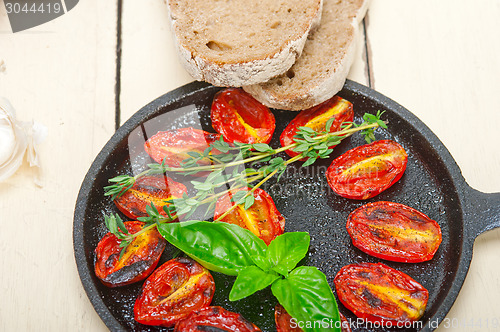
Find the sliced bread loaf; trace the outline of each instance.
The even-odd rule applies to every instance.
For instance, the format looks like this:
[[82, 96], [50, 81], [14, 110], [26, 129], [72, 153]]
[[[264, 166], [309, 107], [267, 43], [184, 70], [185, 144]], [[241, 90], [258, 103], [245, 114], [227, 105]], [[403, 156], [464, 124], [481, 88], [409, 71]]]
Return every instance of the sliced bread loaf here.
[[250, 93], [258, 100], [269, 107], [290, 110], [301, 110], [309, 108], [329, 99], [341, 89], [346, 79], [349, 69], [354, 61], [359, 24], [362, 20], [366, 12], [369, 0], [324, 0], [322, 16], [320, 26], [309, 36], [301, 56], [297, 61], [287, 72], [276, 77], [265, 83], [243, 87], [244, 90]]
[[218, 86], [236, 86], [249, 85], [264, 82], [288, 70], [300, 55], [310, 30], [319, 24], [323, 0], [167, 0], [174, 35], [182, 63], [187, 70], [195, 79], [206, 81]]

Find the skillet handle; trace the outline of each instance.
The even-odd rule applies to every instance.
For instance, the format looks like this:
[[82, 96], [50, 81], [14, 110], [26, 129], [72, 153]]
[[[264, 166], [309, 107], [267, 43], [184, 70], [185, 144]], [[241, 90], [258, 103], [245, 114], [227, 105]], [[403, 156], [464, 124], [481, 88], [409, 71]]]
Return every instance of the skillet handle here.
[[470, 228], [474, 233], [472, 235], [474, 239], [476, 237], [484, 232], [500, 227], [500, 193], [486, 193], [478, 191], [470, 187], [468, 198], [468, 219], [471, 223]]

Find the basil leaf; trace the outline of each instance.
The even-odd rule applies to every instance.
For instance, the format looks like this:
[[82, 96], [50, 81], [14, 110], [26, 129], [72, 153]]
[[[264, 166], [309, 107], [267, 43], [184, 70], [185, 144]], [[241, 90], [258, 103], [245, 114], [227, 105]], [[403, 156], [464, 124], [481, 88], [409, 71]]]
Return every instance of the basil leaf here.
[[252, 294], [269, 286], [275, 281], [280, 278], [277, 274], [265, 272], [257, 266], [251, 266], [242, 270], [238, 275], [234, 283], [229, 296], [229, 301], [236, 301], [244, 298]]
[[297, 322], [301, 322], [299, 326], [305, 331], [340, 331], [340, 320], [337, 305], [332, 291], [328, 283], [324, 274], [316, 268], [304, 266], [297, 268], [290, 273], [288, 278], [275, 281], [271, 287], [272, 293], [291, 316], [297, 320]]
[[288, 272], [295, 268], [296, 266], [307, 254], [310, 242], [310, 237], [308, 232], [289, 232], [278, 236], [269, 244], [267, 251], [267, 258], [272, 267], [270, 268], [274, 271], [288, 277]]
[[169, 242], [208, 269], [214, 271], [229, 275], [236, 275], [245, 268], [249, 266], [255, 265], [251, 256], [264, 256], [267, 249], [266, 244], [251, 232], [237, 225], [220, 222], [192, 221], [177, 223], [167, 223], [159, 225], [158, 229], [161, 235]]
[[261, 269], [266, 272], [270, 271], [272, 266], [266, 256], [263, 257], [259, 256], [252, 256], [252, 259], [255, 265]]

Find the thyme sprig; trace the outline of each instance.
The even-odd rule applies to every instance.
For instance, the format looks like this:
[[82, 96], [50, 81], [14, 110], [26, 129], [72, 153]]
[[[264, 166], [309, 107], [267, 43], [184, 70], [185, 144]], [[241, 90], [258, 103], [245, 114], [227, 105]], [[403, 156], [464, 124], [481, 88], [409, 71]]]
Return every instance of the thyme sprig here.
[[131, 243], [134, 237], [130, 234], [123, 221], [118, 214], [112, 214], [105, 217], [105, 224], [109, 231], [117, 237], [120, 241], [120, 246], [122, 249], [119, 256], [121, 260], [121, 258], [126, 250], [127, 246]]
[[111, 196], [111, 199], [114, 200], [120, 197], [128, 190], [132, 187], [139, 178], [146, 176], [162, 174], [166, 172], [168, 168], [165, 163], [164, 159], [161, 164], [153, 163], [147, 165], [148, 169], [134, 176], [126, 175], [120, 175], [112, 178], [107, 181], [114, 184], [107, 186], [103, 188], [105, 192], [104, 195], [107, 196]]
[[[132, 187], [137, 179], [144, 176], [174, 172], [185, 174], [195, 174], [201, 171], [210, 171], [204, 182], [193, 179], [191, 183], [197, 192], [194, 197], [189, 197], [185, 192], [181, 198], [171, 198], [165, 201], [164, 209], [166, 216], [162, 215], [152, 203], [147, 208], [147, 217], [138, 218], [139, 221], [145, 222], [148, 229], [152, 228], [161, 223], [172, 222], [180, 215], [185, 221], [200, 207], [205, 206], [205, 218], [212, 212], [218, 198], [230, 192], [234, 195], [230, 198], [235, 204], [216, 219], [221, 220], [239, 205], [243, 205], [246, 210], [254, 204], [254, 191], [277, 174], [278, 181], [284, 173], [288, 165], [299, 160], [304, 160], [303, 167], [313, 164], [318, 159], [328, 158], [336, 145], [356, 132], [360, 132], [368, 143], [375, 139], [374, 130], [379, 127], [387, 128], [386, 123], [380, 119], [383, 113], [378, 111], [376, 115], [366, 113], [363, 117], [364, 122], [360, 124], [349, 122], [342, 123], [341, 130], [329, 133], [334, 120], [330, 119], [326, 124], [324, 131], [318, 132], [308, 127], [299, 127], [293, 139], [293, 143], [284, 147], [275, 149], [264, 143], [235, 143], [231, 145], [224, 141], [223, 137], [212, 143], [202, 152], [192, 151], [188, 153], [189, 157], [182, 161], [180, 167], [171, 167], [166, 165], [165, 160], [160, 164], [148, 164], [148, 169], [134, 176], [120, 175], [109, 180], [112, 184], [104, 188], [105, 195], [115, 199]], [[124, 248], [140, 233], [129, 234], [118, 215], [107, 217], [106, 225], [110, 231], [120, 239]], [[286, 160], [280, 156], [275, 155], [290, 149], [299, 154]], [[255, 166], [264, 162], [268, 163], [257, 169], [250, 167], [242, 169], [238, 166], [247, 165]], [[200, 160], [206, 162], [207, 158], [212, 163], [208, 165], [199, 165]], [[213, 149], [219, 150], [221, 154], [212, 154]], [[246, 187], [251, 187], [250, 190], [238, 190]], [[222, 186], [228, 188], [221, 191]]]

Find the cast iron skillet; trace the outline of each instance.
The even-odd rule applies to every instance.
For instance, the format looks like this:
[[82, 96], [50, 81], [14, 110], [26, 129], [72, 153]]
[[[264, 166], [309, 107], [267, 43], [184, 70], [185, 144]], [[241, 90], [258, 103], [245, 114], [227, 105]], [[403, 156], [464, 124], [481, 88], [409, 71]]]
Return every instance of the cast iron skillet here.
[[[304, 169], [292, 165], [279, 183], [271, 181], [264, 188], [273, 198], [278, 208], [286, 219], [286, 231], [308, 231], [312, 238], [309, 254], [301, 264], [315, 266], [325, 273], [333, 290], [333, 278], [342, 266], [357, 262], [381, 262], [353, 247], [345, 228], [346, 218], [350, 212], [366, 203], [381, 200], [403, 203], [419, 210], [438, 222], [442, 229], [443, 241], [434, 258], [428, 262], [413, 264], [383, 262], [408, 274], [429, 289], [429, 302], [420, 326], [415, 330], [430, 331], [445, 317], [456, 298], [466, 276], [471, 259], [474, 239], [483, 232], [500, 226], [500, 193], [490, 194], [481, 193], [469, 187], [462, 176], [459, 168], [448, 151], [435, 135], [415, 116], [397, 103], [366, 87], [348, 80], [339, 95], [353, 103], [357, 119], [366, 112], [386, 111], [383, 118], [389, 121], [389, 129], [377, 131], [377, 139], [389, 138], [399, 142], [409, 154], [407, 169], [402, 179], [387, 191], [367, 201], [350, 200], [335, 195], [327, 185], [324, 173], [332, 159], [319, 161], [316, 165]], [[88, 171], [80, 190], [74, 214], [74, 250], [79, 273], [84, 287], [95, 309], [110, 330], [154, 331], [159, 329], [136, 323], [133, 318], [133, 305], [142, 283], [115, 289], [104, 287], [93, 274], [94, 250], [99, 240], [106, 232], [103, 215], [118, 212], [111, 201], [103, 196], [103, 189], [108, 179], [119, 174], [137, 172], [151, 161], [141, 148], [145, 139], [162, 129], [195, 126], [213, 132], [209, 118], [210, 105], [214, 94], [220, 89], [203, 83], [195, 82], [177, 89], [160, 97], [144, 107], [133, 116], [118, 130], [101, 151]], [[267, 289], [246, 299], [231, 303], [227, 299], [234, 278], [214, 273], [217, 291], [212, 303], [242, 314], [265, 331], [274, 331], [274, 308], [276, 300]], [[279, 135], [287, 124], [298, 113], [273, 110], [278, 124], [271, 145], [279, 147]], [[349, 138], [336, 148], [333, 155], [337, 156], [351, 148], [365, 143], [358, 134]], [[168, 246], [160, 263], [170, 259], [176, 250]], [[356, 317], [339, 303], [339, 310], [349, 319], [354, 321]], [[181, 177], [176, 179], [188, 183], [193, 177]], [[356, 330], [363, 331], [371, 329], [361, 324]]]

